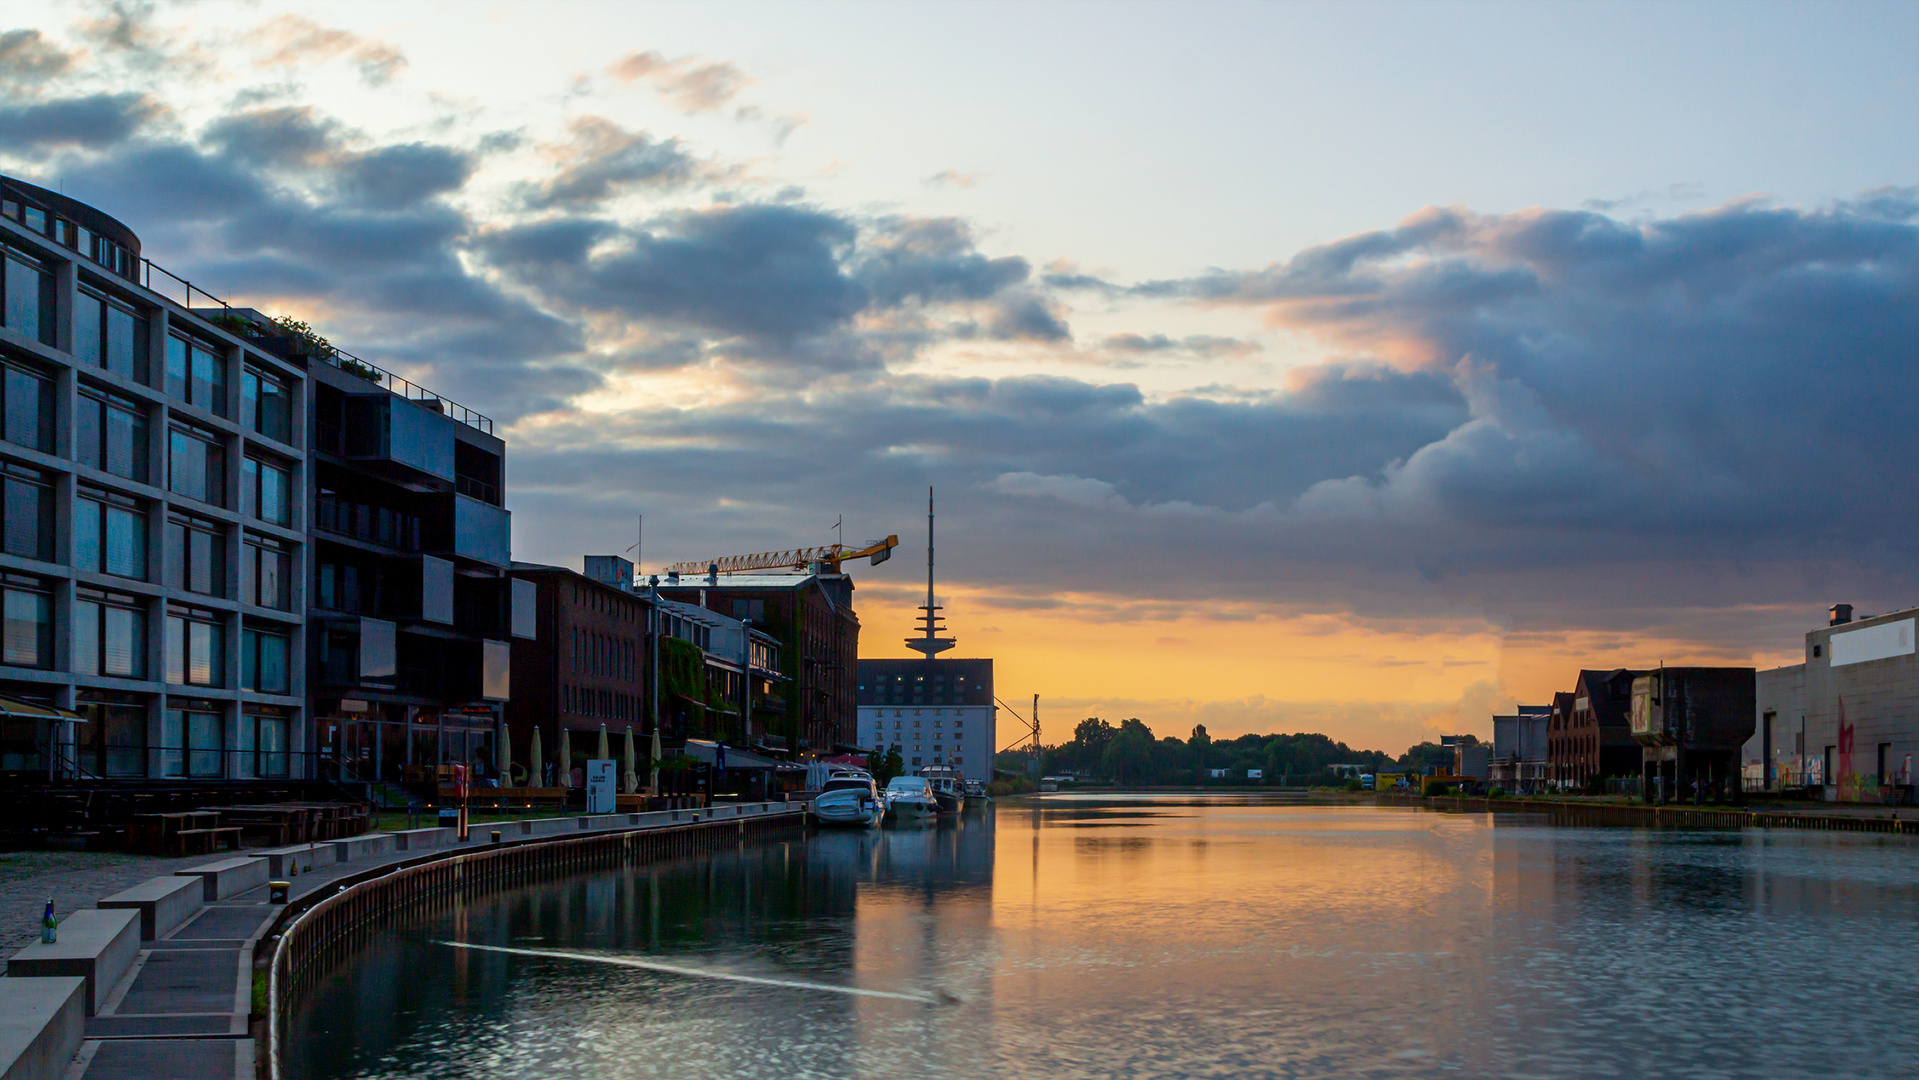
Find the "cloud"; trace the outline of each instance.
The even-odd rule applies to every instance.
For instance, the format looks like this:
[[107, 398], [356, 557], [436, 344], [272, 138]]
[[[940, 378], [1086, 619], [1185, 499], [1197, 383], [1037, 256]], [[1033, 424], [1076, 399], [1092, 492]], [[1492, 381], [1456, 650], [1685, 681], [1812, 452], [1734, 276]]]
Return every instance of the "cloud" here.
[[1001, 494], [1032, 498], [1051, 498], [1071, 505], [1092, 508], [1107, 506], [1125, 507], [1125, 500], [1119, 496], [1113, 484], [1097, 479], [1075, 476], [1046, 476], [1028, 472], [1003, 473], [982, 487]]
[[100, 148], [128, 140], [148, 121], [163, 111], [157, 102], [146, 94], [128, 92], [59, 99], [36, 104], [0, 106], [0, 149], [21, 152], [39, 152], [63, 148]]
[[587, 116], [569, 122], [570, 143], [550, 148], [548, 152], [562, 164], [559, 171], [534, 187], [528, 201], [534, 208], [588, 208], [616, 195], [635, 190], [662, 191], [682, 187], [700, 175], [701, 168], [676, 139], [657, 139], [645, 132], [631, 132], [602, 117]]
[[609, 66], [608, 72], [624, 83], [644, 82], [653, 86], [658, 93], [683, 112], [690, 114], [715, 111], [730, 102], [750, 80], [732, 62], [705, 62], [689, 57], [669, 61], [656, 51], [634, 52]]
[[389, 84], [407, 64], [404, 54], [394, 45], [369, 39], [342, 29], [326, 27], [303, 17], [288, 14], [278, 16], [252, 30], [258, 65], [264, 67], [295, 67], [316, 66], [344, 57], [356, 67], [363, 81], [371, 86], [380, 87]]
[[969, 189], [977, 186], [985, 176], [981, 173], [963, 173], [955, 169], [949, 168], [928, 177], [923, 181], [927, 186]]
[[0, 80], [30, 93], [47, 80], [68, 71], [73, 63], [73, 55], [47, 41], [39, 29], [14, 29], [0, 34]]
[[1174, 338], [1162, 333], [1143, 335], [1134, 332], [1105, 337], [1100, 346], [1109, 351], [1134, 354], [1184, 353], [1206, 358], [1247, 355], [1259, 351], [1258, 344], [1230, 337], [1211, 335], [1187, 335], [1180, 338]]

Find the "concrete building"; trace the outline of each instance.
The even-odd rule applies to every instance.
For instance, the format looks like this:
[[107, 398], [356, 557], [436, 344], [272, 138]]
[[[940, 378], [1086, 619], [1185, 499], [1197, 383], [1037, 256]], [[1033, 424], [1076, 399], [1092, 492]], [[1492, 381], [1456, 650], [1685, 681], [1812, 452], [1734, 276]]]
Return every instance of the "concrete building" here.
[[1919, 753], [1919, 655], [1915, 655], [1919, 609], [1906, 609], [1855, 621], [1851, 605], [1839, 604], [1830, 609], [1828, 625], [1806, 633], [1804, 663], [1762, 673], [1754, 697], [1755, 728], [1741, 758], [1773, 773], [1772, 787], [1809, 788], [1833, 801], [1906, 802], [1913, 798], [1914, 756]]
[[1650, 801], [1664, 802], [1684, 799], [1736, 801], [1741, 792], [1740, 749], [1754, 731], [1754, 669], [1743, 668], [1661, 667], [1634, 678], [1629, 722], [1633, 738], [1642, 748], [1642, 795]]
[[1646, 672], [1626, 669], [1582, 670], [1571, 694], [1556, 696], [1548, 731], [1548, 774], [1552, 786], [1563, 789], [1584, 787], [1595, 779], [1639, 776], [1643, 753], [1630, 732], [1629, 717], [1633, 680]]
[[0, 398], [0, 483], [5, 486], [0, 535], [0, 598], [7, 624], [0, 656], [0, 697], [77, 712], [79, 721], [13, 711], [0, 724], [0, 770], [17, 783], [53, 780], [191, 784], [300, 778], [314, 773], [306, 694], [308, 537], [301, 493], [309, 479], [305, 366], [232, 332], [198, 294], [144, 259], [133, 230], [97, 209], [28, 184], [0, 176]]
[[1548, 732], [1552, 709], [1550, 705], [1522, 706], [1512, 715], [1497, 715], [1493, 717], [1494, 734], [1488, 783], [1513, 793], [1536, 793], [1545, 790], [1548, 764]]
[[1755, 730], [1742, 749], [1742, 778], [1745, 789], [1751, 791], [1778, 791], [1788, 787], [1804, 787], [1808, 782], [1803, 770], [1805, 721], [1805, 680], [1806, 664], [1801, 663], [1755, 672]]
[[859, 740], [870, 750], [884, 751], [897, 746], [909, 771], [934, 764], [957, 768], [966, 779], [992, 782], [997, 734], [992, 659], [940, 658], [938, 654], [956, 647], [956, 639], [947, 635], [933, 589], [933, 511], [929, 493], [928, 584], [918, 633], [905, 641], [906, 647], [922, 655], [915, 659], [864, 659], [859, 664]]

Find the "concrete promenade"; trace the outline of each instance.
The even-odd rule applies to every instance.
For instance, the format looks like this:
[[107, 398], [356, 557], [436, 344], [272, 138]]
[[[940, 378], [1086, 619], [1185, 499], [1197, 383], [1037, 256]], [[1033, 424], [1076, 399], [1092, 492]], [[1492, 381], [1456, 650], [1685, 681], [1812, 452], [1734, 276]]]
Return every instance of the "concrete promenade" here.
[[[85, 901], [107, 908], [111, 893], [121, 893], [120, 904], [148, 903], [140, 915], [156, 932], [152, 940], [142, 940], [129, 969], [110, 986], [88, 987], [88, 998], [98, 1002], [78, 1033], [79, 1047], [60, 1080], [236, 1080], [255, 1076], [255, 1047], [248, 1028], [253, 1005], [253, 959], [256, 946], [283, 908], [268, 901], [267, 867], [283, 872], [298, 863], [301, 873], [289, 879], [294, 901], [329, 888], [340, 880], [432, 854], [452, 855], [488, 847], [495, 828], [509, 841], [558, 840], [797, 811], [783, 804], [722, 804], [710, 809], [543, 819], [475, 827], [468, 842], [457, 843], [450, 830], [428, 829], [262, 851], [174, 860], [143, 859], [75, 874], [72, 882], [103, 890]], [[28, 980], [0, 978], [0, 1011], [26, 987], [10, 990], [8, 984]], [[15, 883], [39, 894], [38, 905], [46, 903], [44, 877]], [[218, 863], [210, 881], [174, 873]], [[32, 896], [5, 896], [0, 902], [26, 910]], [[28, 931], [38, 927], [40, 907], [33, 906]], [[21, 951], [21, 961], [41, 950], [36, 944]], [[167, 877], [189, 887], [169, 890]], [[7, 1061], [0, 1061], [0, 1075], [10, 1076]], [[50, 1029], [72, 1025], [67, 1021], [50, 1021]], [[82, 907], [69, 890], [73, 911]], [[10, 926], [11, 937], [27, 936]]]

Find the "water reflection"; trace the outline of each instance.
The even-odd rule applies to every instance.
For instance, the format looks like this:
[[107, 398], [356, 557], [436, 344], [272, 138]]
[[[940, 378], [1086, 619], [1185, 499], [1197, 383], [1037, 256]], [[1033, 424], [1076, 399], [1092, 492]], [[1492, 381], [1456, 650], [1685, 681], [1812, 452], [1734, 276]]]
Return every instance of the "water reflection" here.
[[[293, 1028], [295, 1077], [607, 1077], [1576, 1076], [1659, 1070], [1694, 1076], [1904, 1075], [1919, 1041], [1899, 1020], [1919, 978], [1919, 847], [1895, 837], [1555, 828], [1542, 821], [1363, 807], [1310, 807], [1225, 798], [1045, 799], [933, 829], [815, 834], [683, 861], [537, 886], [393, 929], [356, 965], [324, 980]], [[959, 1001], [940, 1005], [734, 983], [547, 957], [470, 952], [435, 944], [438, 939], [647, 958], [690, 966], [899, 992], [946, 991]]]

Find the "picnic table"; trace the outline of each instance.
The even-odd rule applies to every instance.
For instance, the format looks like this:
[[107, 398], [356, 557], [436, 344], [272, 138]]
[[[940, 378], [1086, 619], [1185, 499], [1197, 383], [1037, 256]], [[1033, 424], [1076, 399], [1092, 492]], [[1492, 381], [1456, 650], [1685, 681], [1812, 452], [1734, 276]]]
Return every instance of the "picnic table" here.
[[240, 828], [222, 825], [220, 811], [199, 810], [195, 811], [137, 814], [131, 816], [128, 825], [129, 848], [146, 853], [179, 856], [209, 853], [222, 846], [237, 850], [241, 843]]

